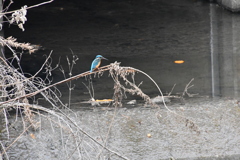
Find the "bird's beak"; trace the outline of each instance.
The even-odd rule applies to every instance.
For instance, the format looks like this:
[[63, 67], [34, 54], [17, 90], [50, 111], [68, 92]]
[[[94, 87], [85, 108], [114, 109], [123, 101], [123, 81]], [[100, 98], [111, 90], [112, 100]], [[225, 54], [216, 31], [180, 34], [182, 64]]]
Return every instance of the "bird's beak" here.
[[109, 60], [106, 58], [102, 57], [102, 59]]

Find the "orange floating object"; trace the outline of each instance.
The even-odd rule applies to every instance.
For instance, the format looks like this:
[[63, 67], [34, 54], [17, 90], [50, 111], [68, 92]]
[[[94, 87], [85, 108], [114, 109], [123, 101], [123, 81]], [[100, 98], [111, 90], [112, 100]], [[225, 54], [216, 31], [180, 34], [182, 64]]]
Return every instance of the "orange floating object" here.
[[97, 98], [96, 102], [105, 102], [114, 101], [112, 99], [108, 99], [98, 100]]
[[185, 63], [184, 62], [184, 60], [175, 60], [174, 63], [179, 64]]

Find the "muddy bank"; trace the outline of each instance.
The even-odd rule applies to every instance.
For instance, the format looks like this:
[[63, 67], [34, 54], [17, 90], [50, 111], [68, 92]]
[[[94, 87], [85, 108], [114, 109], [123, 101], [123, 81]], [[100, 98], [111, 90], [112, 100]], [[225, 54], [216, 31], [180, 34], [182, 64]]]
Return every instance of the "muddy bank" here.
[[[178, 114], [185, 117], [194, 122], [194, 127], [189, 125], [186, 119], [169, 112], [164, 107], [156, 108], [141, 107], [141, 104], [132, 108], [120, 108], [116, 109], [103, 106], [96, 108], [83, 109], [79, 108], [75, 108], [73, 113], [68, 114], [78, 125], [81, 128], [99, 142], [106, 145], [110, 149], [130, 159], [150, 159], [155, 160], [172, 158], [177, 159], [239, 159], [239, 144], [240, 140], [239, 136], [240, 128], [238, 120], [240, 112], [238, 101], [232, 100], [221, 100], [191, 99], [184, 105], [175, 104], [169, 105], [169, 108]], [[11, 159], [64, 159], [71, 157], [70, 159], [79, 159], [79, 155], [74, 140], [67, 130], [57, 127], [55, 123], [51, 122], [50, 120], [58, 121], [56, 117], [45, 115], [49, 118], [41, 119], [41, 129], [37, 131], [30, 131], [21, 136], [21, 138], [7, 151]], [[98, 156], [103, 159], [111, 158], [112, 159], [123, 159], [103, 149], [83, 134], [81, 134], [82, 139], [78, 145], [81, 149], [81, 155], [83, 159], [87, 158], [94, 159]], [[21, 132], [22, 121], [16, 122], [15, 129], [10, 129], [10, 135], [9, 144], [13, 138]], [[64, 121], [60, 120], [61, 124], [66, 127]], [[10, 118], [10, 122], [15, 121]]]

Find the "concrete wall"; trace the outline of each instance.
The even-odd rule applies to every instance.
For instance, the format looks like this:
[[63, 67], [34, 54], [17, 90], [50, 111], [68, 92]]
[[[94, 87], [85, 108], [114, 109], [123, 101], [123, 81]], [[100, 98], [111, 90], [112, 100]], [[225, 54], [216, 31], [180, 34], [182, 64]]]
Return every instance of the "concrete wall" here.
[[239, 12], [240, 10], [240, 0], [216, 0], [218, 4], [229, 10], [233, 12]]

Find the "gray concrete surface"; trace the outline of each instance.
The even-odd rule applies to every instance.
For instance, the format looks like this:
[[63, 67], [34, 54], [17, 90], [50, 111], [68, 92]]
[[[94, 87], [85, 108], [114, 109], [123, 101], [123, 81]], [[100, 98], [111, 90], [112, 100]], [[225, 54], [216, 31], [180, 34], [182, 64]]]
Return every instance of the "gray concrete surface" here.
[[240, 10], [240, 0], [217, 0], [217, 3], [227, 9], [233, 12], [239, 12]]

